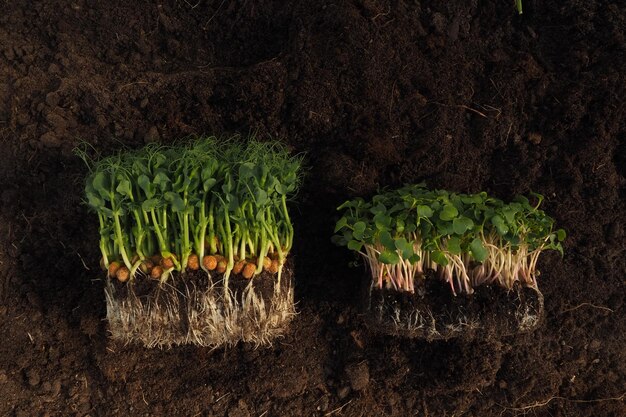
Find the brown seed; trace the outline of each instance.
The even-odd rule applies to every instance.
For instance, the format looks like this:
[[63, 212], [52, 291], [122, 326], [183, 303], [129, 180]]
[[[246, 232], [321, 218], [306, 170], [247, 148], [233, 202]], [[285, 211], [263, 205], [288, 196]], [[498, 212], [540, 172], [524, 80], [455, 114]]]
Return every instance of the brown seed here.
[[272, 260], [268, 257], [266, 255], [263, 260], [263, 268], [264, 270], [268, 270], [270, 269], [272, 264]]
[[139, 267], [139, 268], [144, 274], [148, 274], [152, 268], [153, 266], [152, 262], [148, 260], [143, 260]]
[[256, 265], [252, 263], [246, 263], [246, 265], [244, 266], [242, 274], [244, 278], [249, 279], [253, 277], [256, 270]]
[[206, 269], [210, 271], [214, 270], [217, 266], [217, 259], [212, 255], [208, 255], [203, 257], [203, 265]]
[[269, 269], [269, 271], [271, 274], [275, 274], [278, 272], [279, 268], [279, 261], [277, 260], [272, 260], [271, 265]]
[[227, 263], [223, 258], [222, 260], [218, 261], [217, 265], [216, 270], [217, 273], [222, 274], [226, 271], [228, 263], [227, 265]]
[[108, 271], [109, 277], [113, 278], [114, 276], [115, 278], [116, 274], [120, 267], [121, 266], [119, 262], [115, 261], [109, 264]]
[[241, 273], [246, 263], [245, 261], [239, 261], [235, 263], [233, 269], [233, 273], [237, 274]]
[[174, 267], [174, 262], [171, 256], [167, 258], [162, 258], [161, 261], [161, 266], [165, 269], [169, 269]]
[[197, 255], [195, 254], [190, 254], [188, 258], [187, 266], [190, 270], [194, 270], [194, 271], [199, 269], [199, 260]]
[[130, 273], [130, 272], [126, 266], [122, 266], [117, 270], [116, 275], [117, 279], [121, 282], [125, 282], [129, 279]]
[[149, 259], [152, 261], [153, 265], [159, 265], [161, 261], [162, 257], [160, 256], [162, 255], [156, 254]]
[[163, 268], [162, 267], [157, 265], [158, 266], [154, 266], [150, 272], [150, 274], [151, 278], [156, 279], [160, 279], [161, 276], [163, 272]]

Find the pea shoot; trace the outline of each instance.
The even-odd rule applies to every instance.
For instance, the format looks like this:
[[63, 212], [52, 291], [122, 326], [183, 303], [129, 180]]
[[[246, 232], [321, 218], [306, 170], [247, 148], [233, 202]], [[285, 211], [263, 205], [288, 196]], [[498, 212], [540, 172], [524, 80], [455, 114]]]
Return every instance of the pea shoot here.
[[[265, 341], [294, 313], [292, 283], [281, 287], [281, 278], [293, 244], [294, 231], [286, 204], [299, 187], [301, 158], [292, 156], [279, 142], [241, 141], [240, 137], [224, 141], [210, 137], [169, 146], [152, 144], [136, 151], [126, 151], [97, 160], [89, 159], [85, 151], [77, 151], [90, 168], [85, 184], [86, 203], [98, 217], [101, 263], [110, 278], [107, 284], [108, 317], [121, 323], [119, 333], [146, 339], [145, 345], [167, 345], [191, 342], [201, 345], [216, 345], [240, 340]], [[133, 291], [135, 281], [143, 279], [157, 283], [161, 301], [170, 299], [162, 309], [145, 304], [136, 296], [125, 304], [116, 299], [112, 282], [116, 279]], [[261, 275], [273, 278], [274, 298], [264, 300], [252, 284]], [[185, 283], [186, 277], [200, 273], [208, 275], [209, 287], [198, 291], [197, 281]], [[172, 339], [184, 326], [177, 325], [170, 332], [165, 324], [179, 320], [188, 322], [188, 334]], [[180, 305], [177, 294], [185, 294], [189, 305]], [[229, 285], [236, 274], [244, 284]], [[157, 322], [165, 326], [158, 333], [152, 328]], [[220, 294], [215, 293], [218, 286], [223, 290]]]

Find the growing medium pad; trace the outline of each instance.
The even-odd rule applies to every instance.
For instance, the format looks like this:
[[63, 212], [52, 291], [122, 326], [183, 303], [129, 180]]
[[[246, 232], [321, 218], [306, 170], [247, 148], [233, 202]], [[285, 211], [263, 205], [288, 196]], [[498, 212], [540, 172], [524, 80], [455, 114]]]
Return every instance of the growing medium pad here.
[[358, 198], [345, 203], [338, 208], [344, 213], [336, 225], [334, 241], [360, 254], [371, 274], [367, 281], [364, 302], [371, 326], [380, 332], [405, 336], [436, 339], [483, 334], [504, 335], [531, 330], [537, 326], [543, 314], [543, 297], [537, 286], [537, 262], [541, 251], [551, 249], [562, 252], [561, 242], [565, 237], [564, 230], [554, 230], [554, 220], [538, 209], [543, 197], [535, 193], [537, 201], [534, 205], [525, 197], [518, 197], [510, 204], [484, 194], [461, 194], [440, 190], [429, 190], [419, 183], [377, 195], [368, 201]]
[[283, 332], [294, 313], [292, 267], [287, 263], [293, 240], [293, 229], [287, 209], [287, 199], [295, 192], [299, 182], [300, 158], [291, 157], [279, 143], [266, 143], [250, 140], [244, 144], [237, 140], [218, 141], [214, 138], [203, 138], [192, 143], [169, 146], [151, 145], [137, 151], [131, 151], [94, 161], [79, 152], [90, 168], [85, 190], [88, 204], [98, 214], [103, 267], [109, 272], [105, 289], [109, 329], [113, 338], [125, 342], [139, 342], [149, 347], [188, 344], [215, 346], [245, 341], [261, 345], [268, 344]]
[[163, 284], [146, 278], [138, 278], [131, 284], [121, 283], [115, 280], [108, 280], [106, 285], [107, 317], [112, 338], [126, 343], [139, 342], [148, 347], [169, 347], [175, 345], [192, 344], [209, 347], [234, 344], [240, 341], [248, 342], [258, 345], [266, 345], [285, 331], [290, 320], [295, 313], [292, 268], [285, 266], [279, 290], [276, 286], [278, 282], [272, 274], [264, 272], [251, 281], [241, 276], [232, 277], [229, 285], [230, 303], [225, 303], [222, 277], [209, 278], [204, 272], [187, 273], [184, 278], [174, 278]]

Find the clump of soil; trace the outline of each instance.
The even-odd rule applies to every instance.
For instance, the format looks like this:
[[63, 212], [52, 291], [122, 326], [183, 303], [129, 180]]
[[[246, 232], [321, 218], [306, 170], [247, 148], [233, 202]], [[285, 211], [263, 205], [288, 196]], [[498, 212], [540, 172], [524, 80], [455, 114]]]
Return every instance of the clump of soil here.
[[425, 339], [429, 341], [438, 340], [445, 340], [457, 337], [468, 339], [476, 337], [485, 338], [497, 338], [530, 331], [538, 326], [543, 316], [544, 304], [543, 295], [538, 289], [516, 285], [510, 291], [496, 285], [483, 285], [476, 288], [472, 295], [464, 294], [453, 296], [448, 288], [439, 280], [432, 278], [426, 278], [423, 286], [418, 287], [415, 293], [403, 292], [390, 289], [371, 288], [364, 301], [367, 312], [368, 321], [373, 330], [381, 333], [405, 337]]
[[107, 304], [107, 317], [111, 338], [126, 343], [140, 343], [147, 347], [169, 347], [188, 344], [212, 347], [235, 344], [240, 341], [251, 342], [257, 345], [270, 345], [274, 339], [284, 333], [289, 322], [295, 313], [292, 268], [284, 267], [279, 284], [276, 275], [265, 271], [251, 279], [246, 279], [240, 274], [233, 274], [229, 279], [227, 295], [223, 283], [223, 274], [216, 274], [211, 277], [203, 271], [191, 271], [180, 275], [176, 274], [165, 283], [146, 277], [138, 276], [135, 280], [124, 283], [114, 280], [108, 280], [105, 289]]

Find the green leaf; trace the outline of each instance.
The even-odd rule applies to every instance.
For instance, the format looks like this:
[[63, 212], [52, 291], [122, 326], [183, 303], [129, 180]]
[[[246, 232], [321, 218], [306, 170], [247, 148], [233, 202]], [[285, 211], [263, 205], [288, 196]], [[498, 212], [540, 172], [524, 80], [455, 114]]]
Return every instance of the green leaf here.
[[478, 262], [482, 262], [487, 258], [488, 254], [487, 250], [484, 246], [482, 240], [478, 238], [476, 238], [470, 243], [470, 248], [472, 255]]
[[387, 250], [394, 251], [396, 250], [395, 241], [391, 236], [389, 232], [385, 231], [381, 233], [380, 233], [379, 237], [381, 243]]
[[146, 200], [142, 203], [142, 210], [148, 212], [160, 207], [160, 200], [153, 198]]
[[409, 243], [406, 238], [402, 237], [397, 239], [394, 242], [395, 248], [401, 251], [404, 251], [407, 247], [411, 247]]
[[122, 180], [121, 180], [116, 188], [116, 191], [121, 194], [130, 197], [132, 197], [132, 191], [130, 181], [126, 180], [128, 179], [124, 179]]
[[205, 163], [201, 171], [201, 178], [203, 182], [205, 182], [211, 179], [214, 179], [216, 168], [217, 170], [217, 165], [215, 161], [211, 161]]
[[556, 233], [557, 233], [557, 238], [559, 242], [560, 242], [564, 241], [566, 237], [566, 233], [564, 229], [558, 229]]
[[381, 263], [388, 264], [396, 264], [399, 262], [400, 258], [398, 254], [394, 251], [386, 250], [382, 252], [381, 252], [378, 258]]
[[420, 256], [416, 254], [412, 254], [408, 259], [411, 264], [415, 264], [421, 260]]
[[453, 229], [455, 234], [461, 235], [465, 233], [466, 231], [471, 229], [474, 225], [473, 221], [470, 218], [462, 216], [461, 217], [455, 218], [453, 221]]
[[203, 180], [202, 184], [204, 192], [208, 192], [210, 189], [214, 188], [213, 187], [217, 182], [218, 181], [214, 178], [210, 178]]
[[184, 202], [182, 198], [176, 193], [172, 192], [166, 192], [164, 195], [165, 200], [171, 205], [173, 211], [176, 212], [180, 212], [184, 211], [186, 207]]
[[355, 251], [359, 251], [362, 249], [363, 243], [355, 240], [350, 240], [347, 245], [347, 247], [351, 250]]
[[402, 257], [406, 259], [410, 258], [414, 253], [413, 246], [408, 242], [406, 238], [402, 237], [395, 240], [395, 247], [402, 252]]
[[492, 223], [496, 228], [498, 232], [501, 236], [504, 236], [509, 230], [508, 226], [505, 224], [504, 219], [500, 216], [495, 214], [491, 220]]
[[515, 221], [515, 216], [517, 212], [513, 206], [509, 205], [509, 207], [505, 207], [502, 211], [503, 214], [506, 220], [509, 224], [513, 224]]
[[149, 200], [151, 198], [154, 196], [154, 188], [150, 180], [147, 176], [142, 174], [138, 177], [137, 182], [139, 186], [144, 192]]
[[396, 221], [396, 231], [398, 234], [402, 234], [404, 232], [405, 228], [405, 223], [403, 219], [397, 218]]
[[95, 209], [99, 209], [103, 207], [104, 207], [104, 201], [97, 193], [93, 192], [87, 192], [86, 197], [87, 195], [87, 201], [89, 205]]
[[417, 208], [417, 213], [419, 217], [430, 218], [433, 214], [433, 210], [429, 207], [425, 205], [418, 205]]
[[449, 221], [454, 219], [459, 214], [457, 209], [454, 205], [450, 204], [445, 204], [442, 210], [439, 215], [440, 219], [445, 221]]
[[263, 206], [267, 203], [268, 199], [268, 196], [266, 192], [262, 189], [259, 188], [255, 190], [254, 195], [255, 201], [258, 206]]
[[255, 175], [254, 171], [255, 165], [252, 163], [244, 163], [239, 166], [239, 179], [244, 181], [248, 180], [248, 178], [256, 176]]
[[447, 258], [443, 252], [439, 250], [434, 250], [431, 254], [431, 259], [436, 263], [439, 265], [444, 266], [448, 265], [449, 262]]
[[109, 178], [102, 172], [97, 172], [94, 176], [92, 181], [92, 185], [94, 189], [98, 192], [103, 199], [108, 200], [110, 199], [110, 194], [109, 189], [110, 185]]
[[275, 186], [276, 191], [281, 195], [285, 195], [289, 193], [290, 192], [290, 188], [287, 186], [279, 182], [277, 182]]
[[461, 201], [466, 204], [479, 204], [483, 202], [484, 198], [479, 194], [474, 194], [472, 195], [466, 195], [461, 197]]
[[334, 231], [334, 233], [336, 233], [347, 225], [347, 218], [344, 216], [337, 221]]
[[454, 255], [457, 255], [461, 253], [460, 239], [458, 237], [454, 236], [450, 237], [447, 241], [447, 247], [448, 251]]
[[374, 217], [374, 222], [378, 230], [389, 230], [389, 229], [391, 225], [391, 217], [387, 216], [384, 212], [383, 212], [376, 214]]
[[344, 246], [346, 245], [348, 241], [346, 240], [344, 236], [336, 235], [335, 235], [331, 237], [331, 242], [336, 245], [339, 246]]
[[364, 222], [360, 221], [355, 223], [353, 227], [354, 231], [353, 231], [355, 238], [359, 240], [363, 238], [363, 235], [366, 228], [366, 224]]

